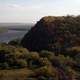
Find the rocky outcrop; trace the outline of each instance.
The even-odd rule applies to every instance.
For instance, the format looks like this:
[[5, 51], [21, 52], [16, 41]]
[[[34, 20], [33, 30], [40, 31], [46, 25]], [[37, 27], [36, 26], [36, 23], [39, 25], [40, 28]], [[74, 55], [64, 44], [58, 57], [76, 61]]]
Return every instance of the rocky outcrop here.
[[66, 48], [69, 47], [80, 46], [80, 16], [75, 17], [73, 16], [62, 16], [58, 17], [50, 16], [46, 16], [48, 17], [44, 17], [39, 21], [38, 21], [36, 25], [33, 27], [32, 28], [24, 37], [21, 42], [21, 45], [26, 48], [32, 51], [48, 50], [55, 51], [62, 51]]

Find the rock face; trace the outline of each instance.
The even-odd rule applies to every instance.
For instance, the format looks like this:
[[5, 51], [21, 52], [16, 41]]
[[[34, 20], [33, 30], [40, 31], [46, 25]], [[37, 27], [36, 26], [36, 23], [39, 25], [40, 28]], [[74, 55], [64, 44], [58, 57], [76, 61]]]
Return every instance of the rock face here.
[[44, 17], [39, 21], [37, 23], [24, 37], [21, 42], [21, 45], [26, 48], [30, 50], [31, 51], [35, 51], [46, 50], [55, 51], [53, 50], [58, 51], [63, 51], [65, 48], [70, 47], [76, 46], [80, 46], [80, 16], [75, 17], [69, 16], [67, 16], [63, 17], [65, 16], [58, 17], [50, 16], [46, 16], [48, 17]]

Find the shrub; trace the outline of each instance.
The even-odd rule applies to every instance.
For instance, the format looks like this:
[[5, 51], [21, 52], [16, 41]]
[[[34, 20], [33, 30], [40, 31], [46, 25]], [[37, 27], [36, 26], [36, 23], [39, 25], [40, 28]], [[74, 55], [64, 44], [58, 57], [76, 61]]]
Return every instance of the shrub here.
[[27, 61], [26, 61], [22, 59], [19, 60], [18, 61], [17, 59], [16, 64], [18, 68], [22, 68], [27, 67]]
[[47, 59], [49, 58], [44, 57], [46, 58], [40, 58], [39, 60], [42, 66], [43, 64], [43, 66], [46, 65], [51, 65], [51, 62]]
[[7, 62], [2, 63], [0, 65], [0, 69], [9, 69], [9, 66]]
[[12, 40], [8, 42], [9, 45], [18, 46], [20, 45], [20, 39], [14, 39], [16, 40]]
[[36, 52], [30, 52], [28, 56], [28, 58], [34, 60], [39, 59], [39, 54]]

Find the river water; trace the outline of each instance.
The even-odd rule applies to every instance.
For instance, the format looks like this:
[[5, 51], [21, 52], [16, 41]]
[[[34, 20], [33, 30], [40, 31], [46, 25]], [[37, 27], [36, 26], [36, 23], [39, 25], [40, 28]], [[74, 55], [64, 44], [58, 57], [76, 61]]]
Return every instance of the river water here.
[[26, 31], [22, 30], [24, 31], [20, 30], [8, 30], [8, 31], [1, 33], [0, 34], [0, 42], [9, 42], [10, 40], [19, 39], [20, 37], [20, 40], [23, 36], [24, 38], [24, 35], [29, 31], [25, 30]]

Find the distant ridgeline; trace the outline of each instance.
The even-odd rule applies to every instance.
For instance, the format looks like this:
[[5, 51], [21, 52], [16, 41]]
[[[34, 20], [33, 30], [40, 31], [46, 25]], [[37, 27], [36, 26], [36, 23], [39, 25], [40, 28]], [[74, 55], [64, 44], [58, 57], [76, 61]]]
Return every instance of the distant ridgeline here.
[[57, 16], [59, 17], [51, 16], [45, 16], [47, 17], [43, 17], [39, 22], [38, 20], [37, 24], [33, 27], [32, 28], [24, 37], [21, 42], [21, 43], [23, 46], [24, 47], [32, 51], [37, 51], [46, 50], [58, 52], [63, 52], [68, 48], [76, 47], [80, 46], [80, 16], [75, 16], [77, 17], [73, 16]]

